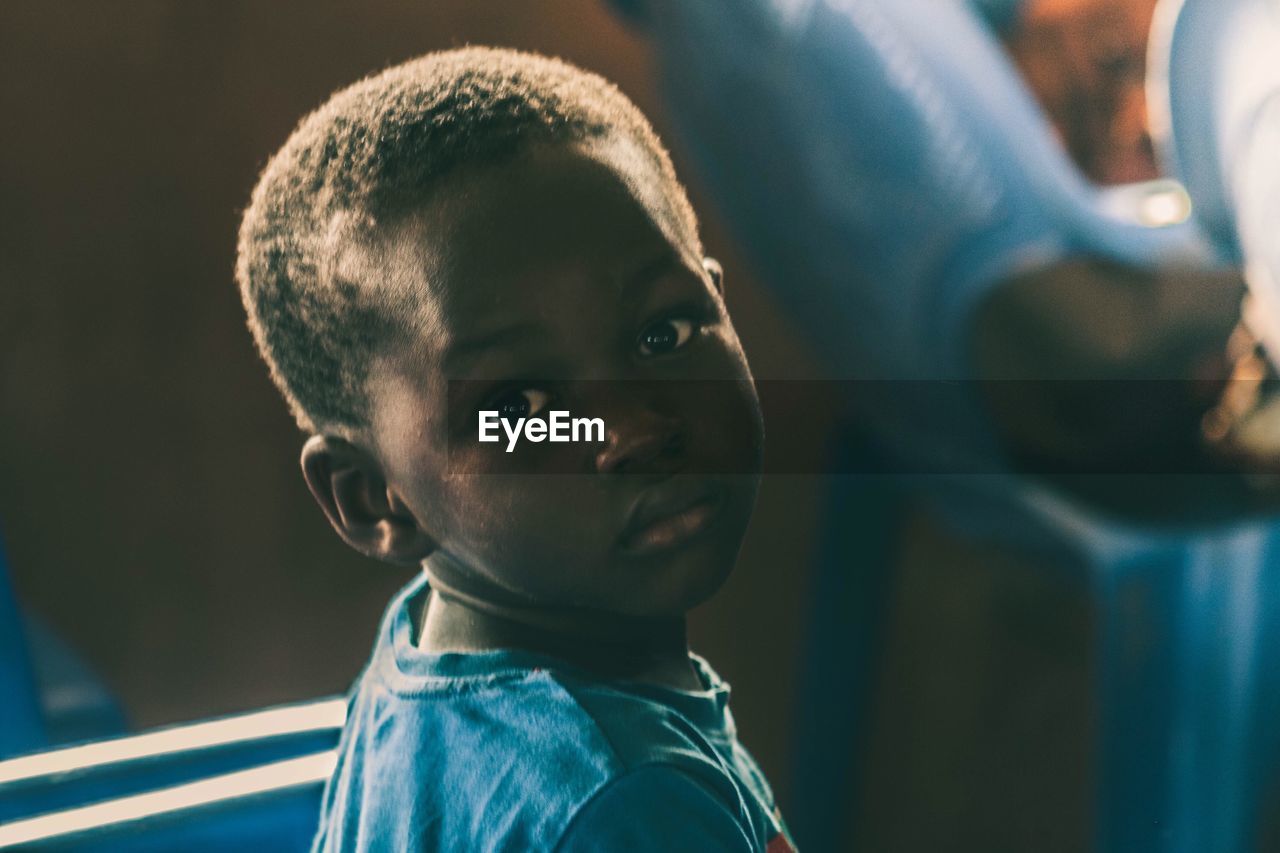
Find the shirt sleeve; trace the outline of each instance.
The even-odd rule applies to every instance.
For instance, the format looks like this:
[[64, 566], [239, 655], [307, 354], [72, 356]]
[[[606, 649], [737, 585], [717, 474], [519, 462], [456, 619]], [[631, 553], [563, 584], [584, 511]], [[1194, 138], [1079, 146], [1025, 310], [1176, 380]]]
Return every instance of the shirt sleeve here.
[[751, 853], [755, 849], [734, 815], [722, 801], [686, 773], [667, 765], [649, 765], [629, 772], [610, 782], [577, 812], [555, 850], [559, 853], [615, 853], [622, 851], [677, 853]]

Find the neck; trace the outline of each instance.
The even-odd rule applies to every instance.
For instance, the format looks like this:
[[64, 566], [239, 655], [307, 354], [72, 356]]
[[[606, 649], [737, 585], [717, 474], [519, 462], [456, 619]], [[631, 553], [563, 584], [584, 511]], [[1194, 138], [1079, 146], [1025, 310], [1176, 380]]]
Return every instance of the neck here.
[[703, 687], [689, 660], [685, 617], [645, 618], [574, 608], [545, 608], [515, 602], [510, 595], [485, 596], [441, 577], [434, 560], [430, 573], [432, 593], [423, 612], [419, 645], [430, 652], [467, 652], [514, 649], [555, 657], [599, 677], [652, 683], [694, 691]]

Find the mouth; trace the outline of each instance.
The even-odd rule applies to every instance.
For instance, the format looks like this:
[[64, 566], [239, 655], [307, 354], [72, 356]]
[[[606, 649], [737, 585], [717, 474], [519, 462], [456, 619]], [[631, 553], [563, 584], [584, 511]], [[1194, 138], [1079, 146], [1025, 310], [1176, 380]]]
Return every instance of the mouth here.
[[723, 488], [713, 481], [674, 478], [647, 489], [640, 494], [632, 506], [627, 522], [619, 541], [623, 550], [636, 554], [649, 554], [672, 549], [684, 544], [711, 526], [718, 516], [724, 499]]

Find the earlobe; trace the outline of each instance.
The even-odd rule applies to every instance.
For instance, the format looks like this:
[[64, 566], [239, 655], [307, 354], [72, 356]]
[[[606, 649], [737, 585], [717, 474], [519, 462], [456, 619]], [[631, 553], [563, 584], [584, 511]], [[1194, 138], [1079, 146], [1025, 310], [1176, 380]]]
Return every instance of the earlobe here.
[[407, 506], [390, 492], [380, 467], [374, 459], [361, 449], [343, 439], [326, 436], [312, 436], [304, 445], [301, 456], [301, 468], [309, 489], [333, 527], [348, 545], [362, 553], [380, 560], [402, 565], [416, 565], [435, 549], [435, 543], [422, 528]]
[[713, 257], [708, 256], [703, 258], [702, 264], [704, 268], [710, 276], [717, 291], [723, 297], [724, 293], [723, 270], [721, 264]]

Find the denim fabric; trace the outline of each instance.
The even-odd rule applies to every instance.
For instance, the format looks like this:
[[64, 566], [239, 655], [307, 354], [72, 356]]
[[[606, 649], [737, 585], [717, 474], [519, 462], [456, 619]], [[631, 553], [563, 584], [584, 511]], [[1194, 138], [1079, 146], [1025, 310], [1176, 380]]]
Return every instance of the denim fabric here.
[[555, 659], [514, 651], [430, 654], [415, 647], [412, 611], [429, 589], [421, 576], [392, 600], [370, 662], [353, 690], [336, 771], [325, 791], [314, 851], [758, 851], [791, 849], [770, 790], [758, 767], [738, 741], [728, 705], [729, 689], [700, 657], [691, 656], [706, 689], [683, 692], [649, 685], [599, 681]]

